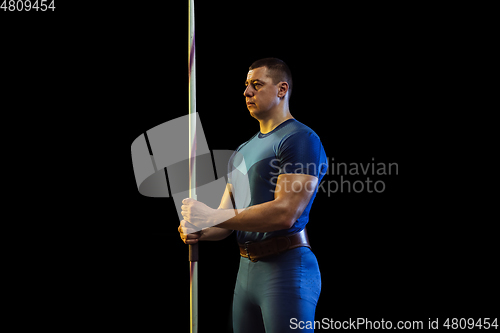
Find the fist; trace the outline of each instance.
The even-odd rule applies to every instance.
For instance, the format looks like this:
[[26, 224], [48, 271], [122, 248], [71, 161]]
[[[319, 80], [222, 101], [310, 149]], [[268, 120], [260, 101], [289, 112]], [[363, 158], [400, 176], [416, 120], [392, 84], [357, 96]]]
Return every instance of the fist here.
[[182, 221], [178, 228], [179, 233], [182, 240], [185, 244], [196, 244], [199, 240], [201, 236], [201, 232], [194, 232], [193, 228], [188, 226], [189, 222], [183, 221]]
[[181, 207], [181, 215], [183, 216], [183, 220], [181, 222], [181, 226], [186, 229], [182, 230], [187, 233], [193, 233], [212, 226], [214, 225], [213, 220], [214, 215], [216, 210], [209, 207], [203, 203], [190, 198], [187, 198], [182, 201], [183, 205]]

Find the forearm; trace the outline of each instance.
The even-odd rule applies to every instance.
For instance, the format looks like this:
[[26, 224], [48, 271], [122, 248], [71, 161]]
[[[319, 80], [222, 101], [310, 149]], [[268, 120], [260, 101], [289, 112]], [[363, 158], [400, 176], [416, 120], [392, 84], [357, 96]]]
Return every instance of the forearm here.
[[224, 229], [217, 227], [211, 227], [205, 229], [201, 231], [201, 235], [199, 239], [201, 241], [218, 241], [224, 239], [229, 236], [232, 232], [233, 230]]
[[286, 229], [290, 228], [293, 223], [290, 213], [290, 209], [286, 207], [284, 203], [279, 200], [273, 200], [244, 209], [238, 210], [238, 212], [235, 216], [235, 211], [231, 209], [217, 211], [219, 215], [218, 219], [225, 221], [216, 225], [218, 228], [254, 232], [268, 232]]

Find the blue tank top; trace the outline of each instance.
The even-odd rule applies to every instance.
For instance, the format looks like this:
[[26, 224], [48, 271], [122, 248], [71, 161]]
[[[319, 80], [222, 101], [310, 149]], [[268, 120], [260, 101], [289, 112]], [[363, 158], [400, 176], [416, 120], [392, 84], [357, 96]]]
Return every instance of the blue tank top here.
[[[318, 177], [318, 185], [328, 169], [326, 155], [318, 135], [310, 128], [294, 119], [290, 119], [283, 122], [270, 132], [265, 134], [258, 132], [250, 140], [239, 146], [230, 159], [228, 165], [228, 180], [232, 185], [236, 208], [244, 208], [274, 200], [274, 192], [276, 188], [277, 179], [280, 174], [305, 174]], [[317, 186], [308, 205], [290, 229], [281, 230], [270, 232], [257, 232], [237, 231], [237, 242], [242, 243], [249, 241], [257, 242], [273, 237], [294, 234], [303, 230], [309, 219], [309, 213], [318, 188]]]

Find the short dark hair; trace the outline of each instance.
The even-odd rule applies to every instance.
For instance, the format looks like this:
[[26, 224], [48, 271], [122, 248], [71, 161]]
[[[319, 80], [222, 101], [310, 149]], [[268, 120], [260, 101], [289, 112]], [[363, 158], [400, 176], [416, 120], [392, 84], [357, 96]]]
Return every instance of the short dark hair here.
[[273, 84], [277, 84], [280, 82], [287, 82], [289, 87], [288, 92], [290, 99], [293, 84], [291, 71], [285, 62], [279, 59], [275, 58], [266, 58], [255, 61], [249, 68], [251, 70], [261, 67], [266, 67], [268, 70], [268, 76], [272, 78]]

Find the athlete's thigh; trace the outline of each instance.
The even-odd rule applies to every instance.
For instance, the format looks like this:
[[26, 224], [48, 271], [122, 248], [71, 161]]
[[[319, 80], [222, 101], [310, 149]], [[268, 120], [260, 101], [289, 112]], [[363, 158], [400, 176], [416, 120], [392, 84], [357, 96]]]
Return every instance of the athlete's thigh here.
[[234, 292], [232, 317], [233, 327], [233, 333], [265, 333], [262, 315], [260, 308], [255, 302], [254, 291], [249, 286], [249, 279], [252, 279], [249, 275], [250, 265], [252, 264], [248, 259], [242, 258], [240, 262], [240, 266]]
[[253, 306], [241, 297], [235, 295], [233, 302], [233, 312], [232, 316], [233, 330], [234, 333], [265, 333], [265, 331], [261, 312], [259, 307], [254, 305]]
[[282, 256], [278, 265], [283, 267], [273, 267], [273, 279], [269, 279], [268, 283], [264, 284], [260, 290], [260, 297], [259, 302], [261, 309], [265, 327], [267, 332], [294, 332], [292, 323], [296, 321], [309, 322], [314, 322], [315, 311], [321, 288], [321, 281], [320, 274], [316, 258], [309, 248], [302, 247], [290, 251]]
[[[296, 323], [301, 322], [305, 323], [309, 322], [313, 323], [315, 319], [315, 314], [316, 304], [310, 302], [302, 299], [276, 295], [268, 297], [261, 306], [262, 314], [266, 332], [280, 333], [289, 332], [297, 332]], [[304, 328], [299, 331], [312, 332]]]

